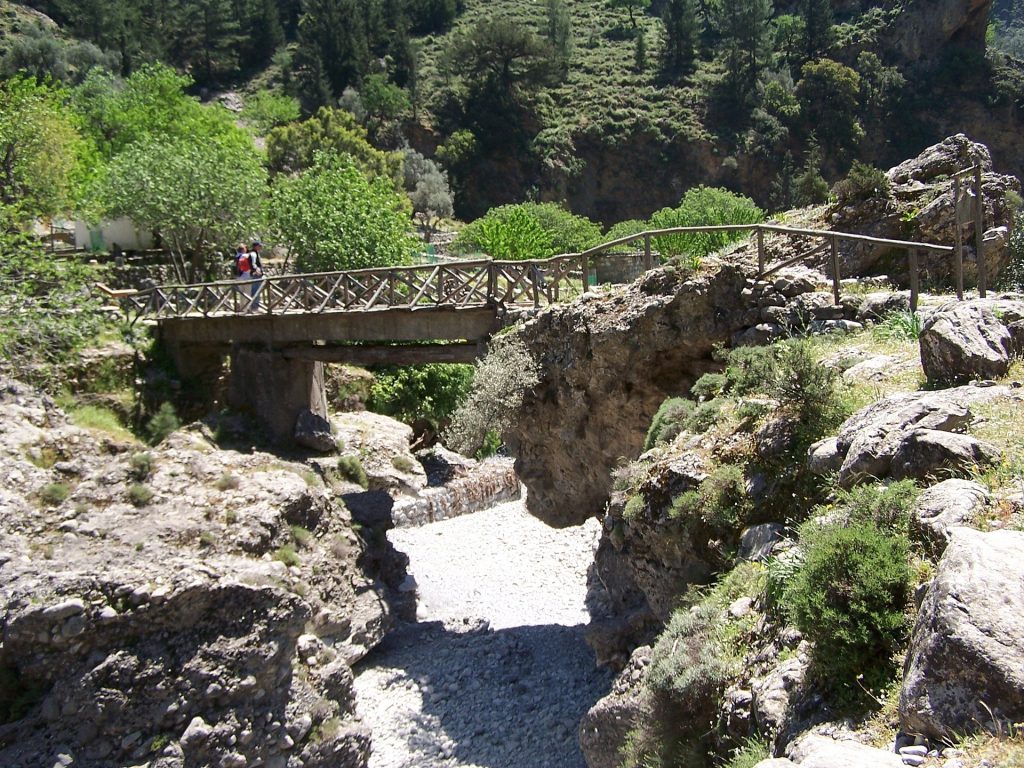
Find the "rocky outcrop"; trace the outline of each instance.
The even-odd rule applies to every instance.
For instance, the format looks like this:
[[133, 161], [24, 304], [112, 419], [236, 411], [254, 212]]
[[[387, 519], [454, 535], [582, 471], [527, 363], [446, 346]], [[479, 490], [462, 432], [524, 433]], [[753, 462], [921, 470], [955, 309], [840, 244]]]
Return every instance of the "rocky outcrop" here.
[[[1016, 177], [994, 173], [989, 148], [958, 133], [928, 148], [917, 157], [906, 161], [889, 170], [887, 174], [891, 187], [888, 193], [839, 207], [831, 215], [831, 227], [840, 231], [857, 232], [883, 238], [920, 241], [948, 245], [956, 241], [952, 174], [980, 162], [982, 169], [983, 226], [986, 232], [1011, 231], [1015, 207], [1012, 201], [1020, 192], [1020, 182]], [[907, 253], [879, 245], [843, 243], [840, 248], [842, 275], [886, 274], [892, 276], [907, 276], [908, 270]], [[989, 285], [1008, 262], [1010, 254], [1005, 240], [992, 236], [984, 254]], [[977, 259], [974, 250], [973, 223], [965, 223], [962, 238], [964, 245], [964, 275], [968, 286], [975, 281]], [[953, 257], [936, 257], [922, 265], [929, 275], [942, 278], [952, 287]]]
[[629, 662], [613, 683], [611, 691], [586, 713], [579, 726], [579, 742], [589, 768], [619, 768], [623, 762], [622, 752], [630, 733], [638, 724], [644, 712], [641, 683], [645, 670], [650, 665], [651, 646], [641, 646], [633, 652]]
[[926, 542], [933, 551], [941, 554], [945, 548], [955, 527], [970, 524], [990, 503], [989, 493], [981, 484], [970, 480], [948, 479], [925, 489], [918, 498], [911, 513], [911, 528], [917, 537]]
[[726, 267], [690, 279], [669, 269], [655, 270], [628, 287], [588, 295], [573, 304], [549, 308], [517, 331], [542, 367], [542, 380], [524, 401], [520, 414], [504, 437], [510, 453], [516, 457], [516, 470], [527, 489], [529, 511], [554, 527], [578, 524], [601, 511], [611, 491], [609, 471], [621, 457], [637, 456], [652, 415], [667, 396], [686, 391], [699, 376], [715, 367], [710, 354], [715, 344], [725, 341], [742, 325], [740, 294], [745, 286], [743, 275], [737, 269]]
[[0, 763], [11, 768], [71, 763], [90, 768], [148, 763], [155, 766], [363, 766], [369, 750], [369, 734], [353, 717], [350, 664], [381, 639], [394, 617], [388, 596], [404, 575], [402, 563], [382, 536], [355, 534], [347, 512], [312, 467], [258, 452], [220, 450], [202, 425], [173, 434], [156, 448], [75, 427], [52, 401], [15, 382], [0, 381], [0, 671], [5, 687], [0, 736]]
[[847, 488], [861, 482], [890, 477], [897, 479], [909, 477], [921, 479], [940, 473], [962, 472], [974, 464], [989, 463], [997, 454], [996, 448], [959, 432], [971, 422], [970, 405], [1004, 399], [1014, 403], [1023, 399], [1019, 391], [1006, 387], [982, 387], [966, 386], [937, 392], [901, 393], [884, 398], [854, 414], [841, 427], [837, 437], [824, 440], [812, 446], [808, 464], [814, 471], [825, 472], [838, 468], [840, 485]]
[[904, 764], [900, 757], [893, 753], [874, 748], [854, 741], [837, 739], [816, 733], [810, 733], [794, 741], [787, 749], [787, 756], [792, 764], [804, 768], [903, 768]]
[[899, 703], [900, 721], [904, 730], [942, 741], [980, 730], [1006, 733], [1007, 725], [1024, 719], [1024, 630], [1020, 623], [1024, 610], [1024, 565], [1020, 556], [1024, 549], [1024, 533], [1008, 531], [984, 533], [965, 528], [956, 528], [921, 606], [907, 656]]
[[978, 299], [967, 302], [955, 302], [944, 305], [933, 312], [924, 323], [919, 337], [922, 366], [928, 381], [934, 385], [966, 382], [971, 379], [989, 379], [1001, 377], [1007, 373], [1012, 358], [1022, 350], [1022, 340], [1014, 336], [1015, 324], [1024, 318], [1024, 301], [1008, 299]]

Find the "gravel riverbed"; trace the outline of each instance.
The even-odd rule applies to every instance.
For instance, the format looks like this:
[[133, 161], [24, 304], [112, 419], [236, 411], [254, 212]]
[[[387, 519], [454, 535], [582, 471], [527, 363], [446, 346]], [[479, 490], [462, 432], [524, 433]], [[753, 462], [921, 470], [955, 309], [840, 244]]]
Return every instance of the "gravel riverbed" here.
[[444, 766], [475, 768], [586, 768], [575, 734], [580, 718], [609, 688], [612, 674], [595, 668], [593, 654], [584, 642], [586, 575], [600, 534], [597, 520], [574, 529], [554, 530], [529, 515], [520, 501], [421, 527], [392, 530], [388, 538], [411, 558], [410, 569], [417, 583], [419, 623], [399, 628], [355, 669], [358, 713], [373, 730], [372, 768], [430, 768]]

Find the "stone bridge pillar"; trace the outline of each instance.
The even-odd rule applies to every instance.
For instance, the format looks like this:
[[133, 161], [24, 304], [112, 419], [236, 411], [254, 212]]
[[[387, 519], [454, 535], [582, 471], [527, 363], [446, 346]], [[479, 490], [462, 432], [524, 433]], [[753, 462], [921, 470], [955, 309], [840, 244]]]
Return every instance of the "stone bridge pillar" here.
[[235, 345], [231, 353], [230, 380], [228, 403], [233, 410], [249, 413], [257, 419], [274, 442], [281, 444], [292, 444], [297, 418], [302, 411], [307, 410], [326, 419], [328, 414], [324, 385], [323, 364], [319, 362], [285, 358], [281, 353]]

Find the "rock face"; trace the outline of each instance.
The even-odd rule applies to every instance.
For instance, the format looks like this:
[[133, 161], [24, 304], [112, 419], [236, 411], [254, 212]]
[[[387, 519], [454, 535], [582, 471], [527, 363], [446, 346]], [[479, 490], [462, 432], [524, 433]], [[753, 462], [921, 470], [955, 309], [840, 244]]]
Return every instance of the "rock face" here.
[[26, 768], [68, 761], [85, 768], [148, 764], [156, 766], [363, 766], [369, 751], [369, 734], [353, 717], [350, 664], [380, 640], [393, 619], [388, 597], [405, 572], [384, 537], [368, 536], [369, 545], [353, 532], [349, 515], [309, 465], [293, 463], [268, 454], [219, 450], [199, 427], [175, 433], [153, 449], [76, 428], [52, 402], [14, 381], [0, 380], [0, 672], [18, 704], [0, 728], [0, 765]]
[[936, 484], [923, 491], [915, 503], [911, 516], [911, 525], [916, 534], [940, 554], [944, 550], [955, 527], [969, 524], [975, 516], [990, 503], [989, 492], [981, 485], [973, 481], [958, 479], [949, 479]]
[[1024, 533], [1007, 531], [984, 533], [965, 528], [955, 528], [920, 610], [907, 656], [899, 704], [901, 726], [907, 731], [942, 740], [981, 729], [1006, 732], [1006, 725], [1024, 719], [1024, 628], [1020, 627], [1024, 608]]
[[636, 727], [643, 710], [641, 702], [642, 697], [640, 684], [645, 670], [650, 663], [651, 650], [650, 646], [642, 646], [634, 651], [626, 668], [619, 674], [609, 693], [587, 712], [579, 727], [579, 741], [589, 768], [618, 768], [623, 764], [622, 748], [626, 744], [629, 733]]
[[621, 456], [636, 456], [653, 414], [667, 396], [685, 391], [698, 377], [715, 366], [710, 358], [713, 345], [727, 340], [740, 325], [740, 294], [745, 285], [742, 274], [734, 268], [724, 268], [710, 276], [684, 281], [682, 276], [666, 270], [655, 270], [632, 285], [609, 293], [593, 293], [570, 305], [549, 308], [520, 329], [520, 335], [542, 365], [542, 382], [528, 395], [512, 429], [503, 436], [516, 460], [516, 470], [528, 490], [529, 512], [557, 527], [578, 524], [600, 512], [610, 492], [610, 469]]
[[1024, 301], [979, 299], [966, 302], [955, 302], [944, 305], [931, 314], [924, 324], [919, 338], [920, 342], [922, 367], [930, 383], [935, 384], [961, 383], [971, 379], [990, 379], [1005, 375], [1009, 368], [1012, 356], [1020, 353], [1020, 343], [1016, 342], [1009, 327], [1024, 317]]
[[[955, 243], [955, 223], [951, 174], [980, 162], [982, 170], [983, 225], [986, 231], [1012, 227], [1014, 208], [1011, 198], [1020, 193], [1020, 182], [1013, 176], [994, 173], [989, 148], [958, 133], [928, 148], [917, 157], [901, 163], [887, 172], [891, 187], [888, 194], [839, 208], [832, 214], [832, 227], [837, 230], [862, 233], [878, 237], [946, 244]], [[872, 244], [843, 244], [840, 250], [842, 275], [886, 274], [893, 276], [908, 274], [907, 253]], [[1009, 261], [1009, 248], [992, 238], [992, 247], [985, 250], [988, 284]], [[963, 232], [965, 281], [971, 285], [976, 278], [976, 256], [974, 252], [973, 224], [965, 224]], [[947, 280], [953, 275], [953, 257], [935, 256], [924, 265], [928, 272]], [[920, 5], [920, 13], [913, 16], [926, 27], [941, 17], [934, 15], [935, 5]]]
[[893, 753], [870, 747], [853, 741], [836, 739], [814, 733], [810, 733], [796, 740], [787, 750], [787, 756], [792, 763], [803, 768], [903, 768], [904, 764], [900, 757]]

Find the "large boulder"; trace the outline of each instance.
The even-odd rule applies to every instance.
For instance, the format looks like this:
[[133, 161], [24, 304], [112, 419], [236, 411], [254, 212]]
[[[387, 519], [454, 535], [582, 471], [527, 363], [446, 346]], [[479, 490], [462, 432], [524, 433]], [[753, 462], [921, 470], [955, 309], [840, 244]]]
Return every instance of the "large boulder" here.
[[611, 691], [588, 711], [580, 723], [579, 732], [580, 747], [589, 768], [620, 768], [623, 758], [622, 752], [631, 732], [641, 723], [644, 714], [642, 677], [650, 661], [652, 648], [648, 646], [641, 646], [634, 651], [628, 664], [614, 681]]
[[979, 299], [966, 302], [955, 302], [944, 305], [930, 315], [923, 325], [919, 338], [922, 367], [930, 383], [935, 384], [961, 383], [971, 379], [991, 379], [1005, 375], [1009, 368], [1011, 357], [1017, 351], [1008, 325], [1024, 317], [1024, 302]]
[[[811, 447], [808, 460], [810, 470], [822, 473], [839, 468], [839, 484], [847, 488], [862, 482], [890, 477], [930, 477], [950, 470], [963, 471], [970, 463], [984, 463], [994, 455], [994, 448], [961, 433], [971, 423], [971, 405], [1007, 400], [1018, 403], [1023, 399], [1019, 390], [1000, 386], [985, 387], [963, 386], [955, 389], [893, 394], [858, 411], [844, 422], [835, 438], [824, 440]], [[936, 432], [948, 433], [936, 440]]]
[[947, 740], [980, 730], [1006, 733], [1007, 725], [1024, 720], [1024, 568], [1024, 533], [1009, 531], [983, 533], [967, 528], [955, 528], [920, 609], [907, 655], [899, 701], [900, 722], [904, 730], [938, 740]]
[[948, 479], [927, 488], [918, 498], [911, 513], [911, 529], [934, 551], [941, 554], [947, 545], [953, 528], [969, 524], [991, 502], [987, 488], [974, 481], [961, 479]]
[[842, 740], [815, 733], [811, 733], [803, 736], [793, 742], [787, 749], [787, 756], [794, 764], [803, 768], [904, 768], [904, 763], [898, 755], [850, 740]]

